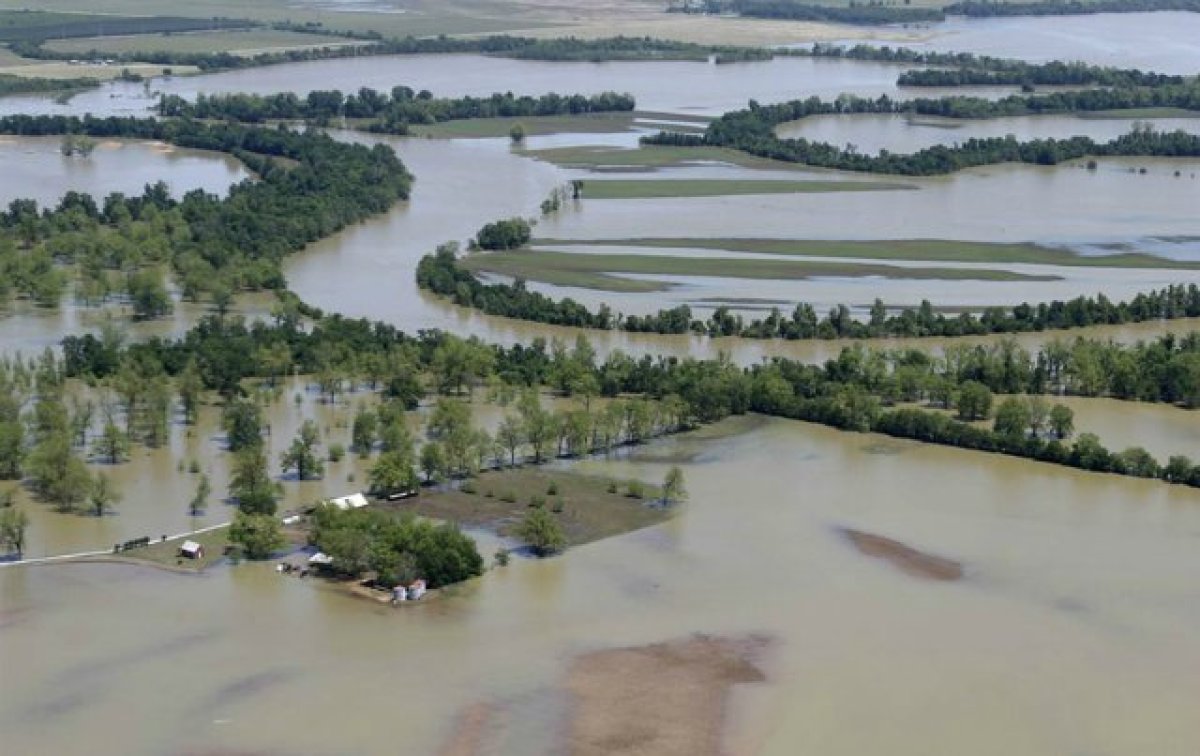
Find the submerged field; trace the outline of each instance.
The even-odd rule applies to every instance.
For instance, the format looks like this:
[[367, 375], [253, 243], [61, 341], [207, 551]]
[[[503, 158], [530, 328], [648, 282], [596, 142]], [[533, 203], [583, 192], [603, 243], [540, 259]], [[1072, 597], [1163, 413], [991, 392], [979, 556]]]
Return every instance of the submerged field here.
[[[803, 257], [836, 257], [889, 260], [980, 263], [1015, 263], [1087, 267], [1198, 270], [1200, 263], [1172, 259], [1147, 253], [1119, 252], [1103, 255], [1082, 255], [1068, 249], [1036, 244], [1014, 244], [927, 239], [860, 241], [838, 241], [790, 239], [713, 238], [701, 239], [679, 238], [638, 238], [634, 239], [575, 240], [539, 239], [534, 242], [539, 245], [568, 246], [575, 245], [654, 248], [684, 248]], [[592, 182], [585, 185], [585, 196], [594, 196], [594, 187], [605, 184], [672, 183], [668, 182]], [[646, 194], [642, 196], [705, 196], [701, 195]], [[735, 186], [741, 182], [713, 182], [719, 185], [729, 183]], [[833, 182], [815, 182], [823, 187]], [[838, 187], [856, 184], [831, 184]]]
[[819, 277], [880, 277], [892, 279], [973, 280], [1002, 281], [1055, 281], [1055, 276], [1032, 275], [987, 268], [904, 267], [865, 263], [721, 258], [694, 258], [628, 254], [578, 254], [539, 250], [520, 250], [510, 252], [479, 254], [467, 257], [462, 264], [469, 270], [558, 285], [626, 292], [653, 292], [670, 288], [670, 282], [634, 280], [621, 275], [690, 276], [779, 280], [801, 280]]

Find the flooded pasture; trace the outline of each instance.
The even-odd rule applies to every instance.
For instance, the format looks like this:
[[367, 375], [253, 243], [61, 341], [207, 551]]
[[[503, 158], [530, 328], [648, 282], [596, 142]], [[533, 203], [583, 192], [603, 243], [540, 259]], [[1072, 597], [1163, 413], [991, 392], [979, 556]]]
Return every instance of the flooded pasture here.
[[[79, 753], [81, 732], [97, 734], [86, 752], [159, 754], [230, 749], [296, 753], [371, 753], [394, 748], [401, 731], [406, 751], [431, 753], [447, 740], [464, 710], [479, 703], [498, 712], [489, 728], [489, 753], [572, 752], [562, 691], [571, 660], [590, 650], [664, 642], [692, 635], [770, 637], [764, 682], [734, 686], [725, 743], [730, 752], [858, 754], [887, 746], [894, 753], [925, 753], [930, 741], [978, 754], [1007, 753], [1013, 739], [1009, 716], [1017, 716], [1023, 754], [1082, 752], [1187, 754], [1200, 747], [1191, 720], [1199, 693], [1196, 573], [1200, 498], [1186, 489], [777, 421], [734, 425], [730, 435], [697, 442], [684, 436], [646, 448], [655, 462], [601, 460], [580, 465], [586, 473], [657, 480], [671, 456], [683, 459], [692, 499], [671, 522], [543, 561], [518, 560], [429, 605], [395, 610], [368, 605], [258, 564], [218, 568], [199, 578], [122, 565], [76, 565], [0, 571], [6, 618], [2, 650], [6, 684], [0, 705], [8, 745], [22, 752]], [[875, 534], [962, 563], [965, 577], [953, 583], [925, 580], [857, 552], [839, 528]], [[38, 652], [49, 637], [74, 639], [48, 654]], [[131, 709], [140, 712], [137, 729], [119, 726]], [[397, 706], [395, 701], [416, 695], [422, 706]], [[872, 728], [850, 726], [866, 717]]]

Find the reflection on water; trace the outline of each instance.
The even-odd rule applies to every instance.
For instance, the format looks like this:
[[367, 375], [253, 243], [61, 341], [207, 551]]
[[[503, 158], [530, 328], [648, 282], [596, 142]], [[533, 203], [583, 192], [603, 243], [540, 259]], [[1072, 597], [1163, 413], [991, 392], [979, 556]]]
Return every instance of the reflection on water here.
[[[0, 594], [9, 617], [0, 651], [6, 683], [0, 706], [7, 744], [18, 752], [77, 753], [80, 733], [96, 734], [90, 753], [164, 753], [178, 748], [357, 753], [387, 752], [402, 730], [406, 751], [427, 753], [444, 740], [458, 711], [474, 702], [494, 703], [509, 714], [493, 741], [497, 753], [545, 752], [560, 747], [563, 709], [551, 705], [572, 656], [592, 648], [651, 643], [703, 632], [719, 635], [765, 634], [777, 640], [765, 687], [735, 693], [736, 731], [730, 735], [741, 751], [923, 754], [934, 741], [957, 753], [1009, 754], [1017, 715], [1021, 753], [1188, 754], [1200, 747], [1192, 721], [1200, 690], [1196, 573], [1200, 502], [1196, 491], [903, 442], [898, 455], [871, 454], [879, 439], [775, 420], [740, 435], [708, 441], [712, 455], [702, 464], [684, 463], [692, 498], [676, 519], [654, 529], [582, 547], [557, 560], [518, 562], [486, 575], [443, 602], [397, 610], [367, 605], [257, 565], [218, 569], [200, 579], [123, 566], [91, 565], [0, 571]], [[954, 585], [918, 580], [856, 552], [836, 531], [840, 526], [876, 533], [964, 563], [967, 577]], [[666, 465], [636, 461], [583, 464], [589, 473], [657, 479]], [[76, 638], [44, 655], [45, 638]], [[139, 711], [138, 728], [120, 727], [129, 711]], [[662, 457], [678, 439], [647, 450]], [[419, 693], [420, 707], [396, 705]]]

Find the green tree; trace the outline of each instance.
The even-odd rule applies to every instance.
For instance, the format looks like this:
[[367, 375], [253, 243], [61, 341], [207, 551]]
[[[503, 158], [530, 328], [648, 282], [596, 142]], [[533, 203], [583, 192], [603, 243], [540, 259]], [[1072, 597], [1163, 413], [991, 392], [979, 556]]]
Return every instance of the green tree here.
[[508, 452], [510, 465], [515, 467], [519, 450], [524, 441], [524, 435], [521, 420], [508, 414], [502, 421], [497, 430], [496, 440]]
[[43, 499], [53, 504], [61, 511], [71, 511], [86, 498], [90, 488], [91, 476], [84, 462], [73, 454], [70, 433], [56, 433], [39, 442], [30, 455], [27, 467], [32, 488]]
[[303, 424], [288, 450], [281, 455], [282, 467], [284, 471], [295, 470], [300, 481], [319, 478], [323, 475], [323, 465], [316, 453], [316, 447], [319, 441], [319, 432], [315, 423], [308, 419]]
[[194, 358], [189, 360], [183, 371], [179, 374], [177, 386], [185, 422], [190, 425], [196, 422], [198, 415], [200, 403], [203, 392], [203, 380]]
[[1070, 408], [1060, 404], [1056, 404], [1050, 409], [1049, 418], [1049, 425], [1051, 432], [1057, 438], [1061, 440], [1069, 438], [1074, 432], [1074, 413]]
[[8, 552], [20, 555], [23, 551], [26, 533], [29, 523], [28, 515], [23, 511], [13, 507], [0, 508], [0, 541]]
[[522, 424], [522, 434], [532, 450], [535, 464], [540, 464], [544, 461], [547, 450], [557, 434], [556, 420], [553, 414], [542, 407], [536, 390], [530, 389], [524, 393], [519, 401], [518, 406]]
[[995, 415], [993, 430], [999, 434], [1014, 438], [1020, 438], [1026, 436], [1032, 424], [1031, 415], [1028, 404], [1017, 397], [1007, 397], [998, 406]]
[[442, 445], [434, 440], [423, 445], [420, 454], [420, 465], [428, 484], [439, 482], [442, 478], [447, 466], [446, 458]]
[[122, 498], [120, 491], [107, 475], [99, 472], [91, 482], [88, 502], [95, 516], [100, 517], [113, 508]]
[[961, 383], [958, 394], [958, 413], [961, 420], [970, 421], [986, 419], [990, 415], [993, 398], [991, 390], [981, 383], [971, 380]]
[[372, 410], [360, 405], [353, 420], [351, 448], [362, 458], [369, 457], [377, 440], [378, 430], [378, 417]]
[[24, 425], [19, 421], [0, 421], [0, 479], [7, 480], [16, 480], [22, 477], [22, 465], [26, 455]]
[[286, 541], [281, 533], [279, 521], [273, 516], [265, 514], [254, 514], [240, 511], [235, 514], [234, 519], [230, 526], [229, 535], [230, 542], [240, 546], [247, 559], [257, 560], [266, 559], [285, 545]]
[[223, 426], [226, 432], [229, 450], [235, 453], [247, 448], [260, 446], [262, 442], [262, 425], [261, 412], [258, 406], [252, 402], [245, 400], [234, 400], [227, 404], [223, 412]]
[[160, 318], [170, 313], [174, 307], [163, 281], [162, 271], [149, 269], [130, 274], [127, 281], [127, 289], [133, 309], [134, 319], [143, 320]]
[[514, 145], [518, 145], [523, 144], [526, 136], [526, 129], [522, 123], [518, 122], [511, 127], [509, 134], [511, 141]]
[[662, 499], [665, 504], [670, 505], [673, 503], [686, 500], [688, 494], [686, 490], [683, 471], [677, 466], [672, 466], [668, 471], [665, 476], [662, 488]]
[[370, 489], [375, 495], [383, 496], [414, 491], [419, 483], [412, 456], [411, 446], [407, 453], [400, 450], [382, 452], [369, 472]]
[[211, 484], [207, 475], [203, 473], [199, 479], [195, 493], [189, 503], [188, 509], [191, 516], [199, 516], [207, 509], [208, 499], [212, 492]]
[[93, 442], [93, 454], [109, 464], [114, 465], [124, 461], [128, 458], [130, 447], [130, 442], [126, 433], [110, 418], [105, 424], [100, 435]]
[[535, 555], [542, 557], [549, 556], [562, 550], [566, 544], [566, 537], [555, 516], [543, 507], [535, 507], [529, 509], [519, 525], [516, 532], [517, 536], [529, 546]]
[[278, 488], [269, 477], [265, 453], [260, 446], [250, 446], [235, 453], [229, 491], [230, 496], [237, 500], [242, 511], [253, 514], [274, 515], [278, 494]]

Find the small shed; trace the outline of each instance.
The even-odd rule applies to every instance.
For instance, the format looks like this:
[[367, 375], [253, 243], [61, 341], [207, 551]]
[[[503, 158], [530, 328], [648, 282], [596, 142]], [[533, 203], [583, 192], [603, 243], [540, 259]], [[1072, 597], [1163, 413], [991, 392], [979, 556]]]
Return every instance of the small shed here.
[[315, 567], [327, 567], [333, 565], [333, 558], [323, 552], [317, 552], [309, 557], [308, 562], [309, 565]]
[[349, 495], [330, 499], [328, 503], [342, 510], [355, 509], [367, 506], [369, 502], [362, 493], [355, 493]]
[[204, 545], [191, 540], [185, 540], [179, 549], [180, 556], [192, 559], [202, 559], [204, 556]]

